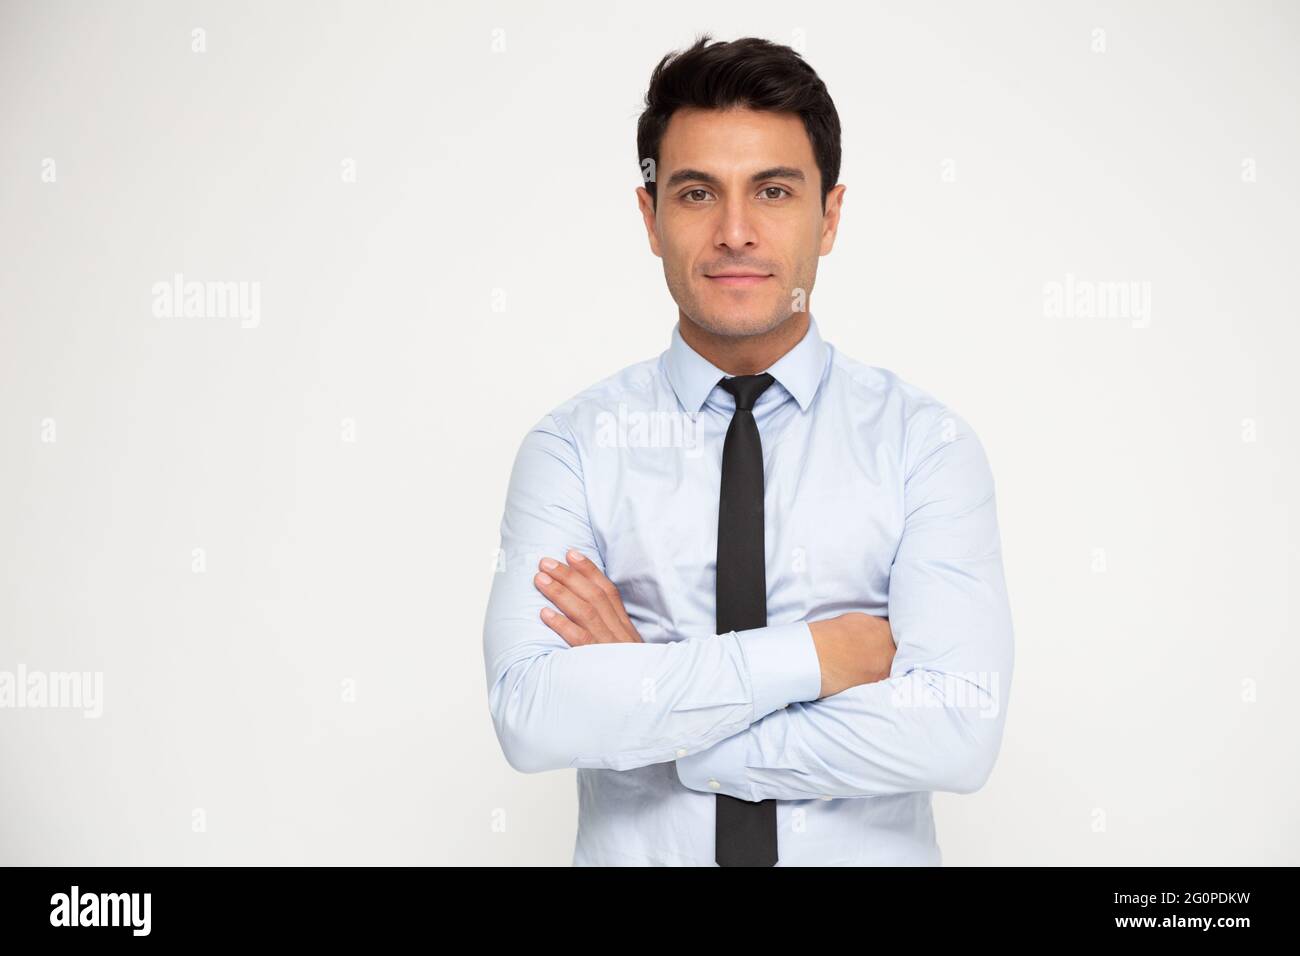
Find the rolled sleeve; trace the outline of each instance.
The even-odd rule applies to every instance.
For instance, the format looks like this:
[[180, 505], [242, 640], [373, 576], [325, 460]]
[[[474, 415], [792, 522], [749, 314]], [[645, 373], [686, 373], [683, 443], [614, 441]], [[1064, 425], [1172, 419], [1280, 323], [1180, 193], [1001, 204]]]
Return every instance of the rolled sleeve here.
[[822, 681], [820, 663], [808, 622], [801, 621], [790, 624], [774, 625], [735, 632], [747, 666], [753, 698], [753, 720], [757, 721], [776, 710], [790, 703], [816, 700], [820, 695]]

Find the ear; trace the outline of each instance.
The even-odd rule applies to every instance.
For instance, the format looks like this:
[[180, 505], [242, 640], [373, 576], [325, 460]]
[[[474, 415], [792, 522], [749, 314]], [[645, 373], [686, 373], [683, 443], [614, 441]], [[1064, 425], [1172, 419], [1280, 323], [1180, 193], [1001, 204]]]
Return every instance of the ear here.
[[658, 257], [662, 258], [656, 227], [656, 211], [653, 198], [643, 185], [636, 190], [638, 201], [652, 251]]
[[846, 188], [846, 184], [839, 184], [828, 192], [823, 220], [821, 243], [819, 255], [828, 255], [832, 250], [839, 226], [843, 199]]

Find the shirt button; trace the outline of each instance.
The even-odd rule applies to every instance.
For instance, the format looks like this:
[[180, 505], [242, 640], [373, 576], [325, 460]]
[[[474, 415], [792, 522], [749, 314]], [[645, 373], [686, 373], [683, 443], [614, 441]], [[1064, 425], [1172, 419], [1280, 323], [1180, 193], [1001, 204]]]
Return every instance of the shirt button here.
[[715, 779], [710, 778], [707, 782], [707, 785], [712, 789], [716, 790], [720, 789], [720, 783]]
[[832, 797], [828, 795], [824, 795], [820, 797], [821, 800], [828, 801], [832, 799]]
[[679, 748], [676, 752], [676, 757], [683, 757], [687, 755], [687, 750], [683, 748]]

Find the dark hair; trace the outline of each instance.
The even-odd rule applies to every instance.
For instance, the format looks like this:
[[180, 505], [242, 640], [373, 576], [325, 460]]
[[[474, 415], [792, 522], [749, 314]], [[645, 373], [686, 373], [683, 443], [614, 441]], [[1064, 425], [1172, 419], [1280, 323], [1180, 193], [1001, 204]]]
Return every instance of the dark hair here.
[[[644, 184], [657, 208], [656, 182], [661, 142], [673, 112], [682, 107], [713, 109], [743, 107], [758, 110], [799, 113], [808, 134], [820, 174], [823, 212], [828, 192], [838, 183], [841, 157], [841, 131], [837, 111], [823, 81], [795, 49], [755, 37], [710, 42], [710, 34], [702, 34], [690, 49], [666, 55], [653, 70], [637, 130], [638, 164], [643, 171]], [[654, 176], [645, 176], [645, 159], [653, 159]]]

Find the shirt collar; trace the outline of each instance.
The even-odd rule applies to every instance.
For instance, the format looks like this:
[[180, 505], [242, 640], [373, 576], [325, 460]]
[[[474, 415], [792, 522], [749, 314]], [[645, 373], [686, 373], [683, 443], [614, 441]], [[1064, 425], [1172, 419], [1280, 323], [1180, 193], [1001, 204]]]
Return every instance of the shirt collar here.
[[[827, 347], [820, 335], [815, 318], [810, 312], [808, 329], [800, 341], [765, 370], [797, 401], [802, 411], [806, 411], [815, 395], [824, 373]], [[692, 414], [698, 413], [720, 378], [729, 376], [686, 343], [680, 334], [680, 321], [673, 329], [670, 346], [665, 355], [665, 368], [668, 379], [683, 407]]]

